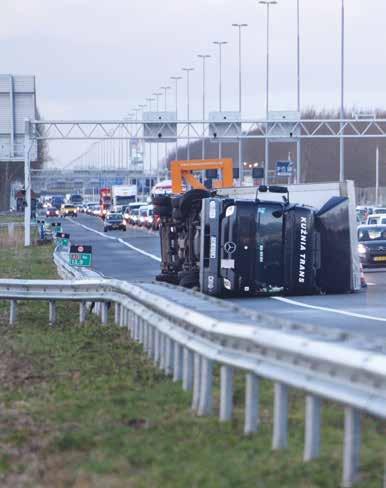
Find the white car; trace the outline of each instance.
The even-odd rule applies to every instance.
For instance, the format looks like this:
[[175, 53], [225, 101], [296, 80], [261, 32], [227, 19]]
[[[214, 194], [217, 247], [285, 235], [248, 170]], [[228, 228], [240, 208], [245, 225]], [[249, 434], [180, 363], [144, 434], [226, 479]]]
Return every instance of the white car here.
[[366, 224], [369, 225], [382, 225], [386, 224], [386, 212], [382, 214], [380, 213], [374, 213], [368, 216]]

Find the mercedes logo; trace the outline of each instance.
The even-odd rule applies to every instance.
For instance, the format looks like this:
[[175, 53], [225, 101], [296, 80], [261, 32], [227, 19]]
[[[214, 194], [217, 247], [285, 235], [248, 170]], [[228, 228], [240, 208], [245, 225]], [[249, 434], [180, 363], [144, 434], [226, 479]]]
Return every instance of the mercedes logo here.
[[379, 247], [378, 248], [379, 251], [383, 251], [384, 249], [385, 248], [381, 246]]
[[225, 243], [224, 248], [225, 252], [229, 254], [233, 254], [236, 250], [237, 247], [235, 243], [231, 241], [229, 241]]

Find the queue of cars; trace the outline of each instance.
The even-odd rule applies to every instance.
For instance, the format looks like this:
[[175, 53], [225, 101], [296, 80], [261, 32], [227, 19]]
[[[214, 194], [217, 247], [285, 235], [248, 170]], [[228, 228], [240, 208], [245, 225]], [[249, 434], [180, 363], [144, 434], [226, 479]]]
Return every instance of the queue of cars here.
[[363, 267], [386, 267], [386, 207], [364, 206], [358, 206], [356, 209], [357, 213], [358, 233], [358, 251], [360, 258]]
[[107, 232], [111, 230], [126, 230], [127, 226], [136, 226], [154, 230], [159, 230], [160, 217], [153, 214], [153, 205], [149, 204], [146, 202], [133, 202], [128, 205], [111, 207], [106, 214], [102, 214], [99, 203], [87, 203], [83, 204], [77, 208], [77, 212], [102, 218], [104, 222], [104, 231]]

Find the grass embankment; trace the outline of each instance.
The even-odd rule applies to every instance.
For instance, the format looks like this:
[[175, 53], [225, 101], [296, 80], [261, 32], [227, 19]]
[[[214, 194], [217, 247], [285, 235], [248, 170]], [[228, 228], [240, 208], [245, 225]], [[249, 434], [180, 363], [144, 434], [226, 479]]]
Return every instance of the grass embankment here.
[[1, 223], [18, 222], [24, 222], [24, 216], [23, 216], [19, 214], [3, 214], [5, 215], [0, 215], [0, 225]]
[[[40, 303], [18, 304], [18, 325], [12, 329], [7, 327], [8, 305], [0, 301], [0, 381], [0, 486], [5, 487], [144, 487], [198, 487], [202, 488], [279, 487], [339, 487], [341, 478], [342, 432], [343, 418], [342, 409], [330, 405], [323, 410], [322, 455], [318, 461], [302, 464], [304, 396], [292, 391], [290, 398], [290, 449], [279, 452], [271, 452], [272, 414], [272, 386], [264, 381], [261, 390], [261, 427], [258, 434], [248, 437], [242, 436], [244, 392], [242, 376], [237, 376], [235, 388], [235, 415], [232, 424], [219, 424], [216, 417], [198, 418], [190, 413], [191, 396], [158, 372], [141, 352], [141, 347], [131, 342], [126, 332], [115, 327], [101, 327], [93, 318], [83, 327], [77, 326], [77, 305], [61, 304], [58, 308], [59, 323], [53, 329], [47, 325], [48, 305]], [[56, 274], [51, 261], [51, 247], [16, 249], [3, 247], [0, 251], [0, 277], [55, 278]], [[380, 488], [382, 481], [385, 447], [385, 424], [365, 417], [363, 426], [362, 483], [358, 486]], [[218, 389], [214, 401], [218, 406]]]

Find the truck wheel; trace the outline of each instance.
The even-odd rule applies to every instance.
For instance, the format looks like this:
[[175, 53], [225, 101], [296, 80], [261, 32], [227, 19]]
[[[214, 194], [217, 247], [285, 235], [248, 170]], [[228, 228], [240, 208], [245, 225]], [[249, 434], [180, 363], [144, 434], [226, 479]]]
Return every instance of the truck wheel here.
[[161, 273], [157, 275], [155, 279], [160, 282], [166, 282], [168, 283], [177, 285], [178, 283], [178, 277], [177, 273], [165, 272], [166, 273]]
[[196, 271], [183, 271], [179, 273], [178, 272], [179, 281], [179, 285], [186, 288], [192, 288], [199, 285], [199, 273]]
[[171, 217], [172, 215], [172, 211], [171, 207], [161, 206], [154, 206], [154, 207], [153, 211], [155, 215], [157, 215], [161, 217]]
[[172, 216], [174, 220], [181, 220], [183, 219], [183, 215], [180, 209], [178, 208], [173, 208], [172, 212]]
[[154, 197], [153, 195], [152, 201], [153, 205], [157, 207], [166, 207], [170, 208], [171, 206], [171, 199], [169, 196], [165, 195], [155, 195]]
[[181, 211], [182, 217], [183, 218], [187, 216], [194, 202], [210, 197], [210, 192], [206, 190], [197, 189], [193, 189], [184, 194], [180, 199], [179, 207]]

